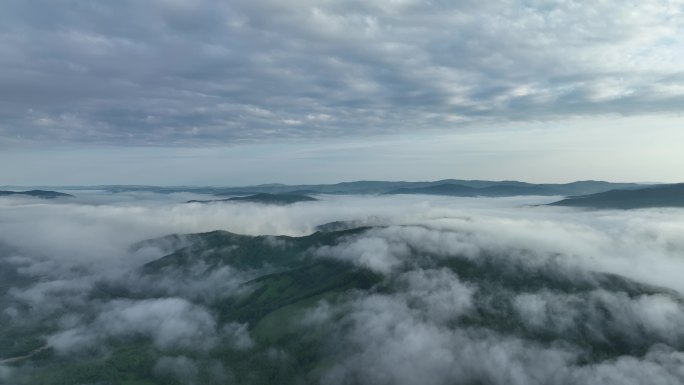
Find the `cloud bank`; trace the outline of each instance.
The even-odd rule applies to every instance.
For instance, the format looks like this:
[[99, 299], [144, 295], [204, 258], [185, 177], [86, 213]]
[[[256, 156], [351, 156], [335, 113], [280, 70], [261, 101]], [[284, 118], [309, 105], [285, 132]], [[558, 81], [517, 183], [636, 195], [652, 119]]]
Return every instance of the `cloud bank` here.
[[426, 129], [448, 129], [470, 124], [515, 122], [612, 114], [679, 113], [684, 93], [684, 79], [681, 74], [684, 4], [679, 0], [657, 1], [606, 1], [599, 3], [497, 1], [493, 2], [387, 1], [214, 1], [93, 2], [85, 4], [68, 0], [30, 2], [11, 0], [0, 5], [1, 60], [0, 144], [45, 142], [180, 146], [235, 143], [266, 138], [297, 139], [316, 137], [343, 137]]
[[[14, 283], [0, 287], [2, 338], [35, 328], [33, 347], [45, 346], [62, 359], [113, 354], [121, 345], [147, 341], [155, 356], [149, 359], [149, 371], [155, 378], [182, 383], [221, 383], [245, 378], [243, 357], [289, 374], [285, 368], [304, 367], [286, 338], [264, 337], [264, 324], [226, 321], [217, 309], [253, 292], [252, 279], [271, 273], [272, 269], [241, 268], [204, 262], [200, 252], [188, 267], [165, 269], [161, 275], [145, 276], [136, 268], [192, 241], [190, 237], [165, 238], [163, 243], [131, 244], [167, 234], [225, 230], [240, 234], [307, 236], [319, 225], [334, 221], [349, 221], [369, 228], [341, 235], [328, 246], [313, 245], [305, 252], [315, 261], [334, 261], [378, 273], [380, 282], [369, 290], [349, 290], [339, 297], [321, 298], [301, 309], [283, 313], [275, 321], [282, 332], [303, 346], [318, 337], [315, 353], [325, 364], [295, 378], [327, 384], [471, 384], [600, 384], [682, 383], [684, 301], [681, 210], [588, 211], [532, 205], [556, 198], [465, 198], [402, 196], [321, 196], [321, 200], [285, 206], [233, 203], [206, 205], [182, 203], [188, 196], [149, 196], [132, 200], [114, 196], [86, 194], [69, 203], [1, 199], [0, 242], [3, 246], [0, 263]], [[0, 361], [0, 380], [27, 373], [22, 360], [15, 363]], [[285, 253], [294, 241], [264, 237], [269, 246]], [[206, 243], [206, 253], [216, 246]]]

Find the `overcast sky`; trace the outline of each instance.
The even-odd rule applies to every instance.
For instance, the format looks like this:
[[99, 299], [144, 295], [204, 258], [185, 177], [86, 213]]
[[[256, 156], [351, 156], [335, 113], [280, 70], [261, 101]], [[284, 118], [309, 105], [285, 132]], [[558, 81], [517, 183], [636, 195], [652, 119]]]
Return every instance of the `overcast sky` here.
[[0, 185], [129, 183], [234, 185], [273, 182], [296, 183], [366, 179], [421, 180], [447, 178], [512, 179], [554, 182], [587, 179], [684, 182], [684, 0], [545, 1], [541, 0], [462, 1], [376, 0], [272, 0], [167, 0], [131, 1], [5, 0], [0, 3]]

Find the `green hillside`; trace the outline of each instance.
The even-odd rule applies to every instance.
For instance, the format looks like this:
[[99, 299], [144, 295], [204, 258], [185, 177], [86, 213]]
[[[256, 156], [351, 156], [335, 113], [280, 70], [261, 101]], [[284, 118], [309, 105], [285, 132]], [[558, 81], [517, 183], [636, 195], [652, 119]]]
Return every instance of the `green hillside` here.
[[[57, 330], [59, 323], [51, 319], [36, 319], [19, 326], [0, 323], [0, 343], [4, 348], [1, 359], [26, 356], [4, 364], [17, 369], [16, 385], [119, 384], [178, 384], [189, 383], [154, 370], [163, 357], [180, 356], [193, 360], [193, 383], [288, 384], [314, 384], [346, 352], [336, 347], [335, 335], [344, 331], [346, 314], [353, 301], [370, 295], [393, 298], [406, 290], [405, 273], [446, 269], [475, 291], [473, 297], [474, 310], [449, 322], [449, 328], [485, 331], [541, 344], [566, 344], [588, 352], [583, 358], [588, 364], [627, 355], [642, 355], [657, 341], [667, 342], [663, 336], [650, 334], [635, 336], [610, 327], [610, 315], [600, 316], [603, 303], [595, 293], [603, 292], [628, 298], [656, 294], [683, 301], [670, 291], [637, 283], [615, 275], [585, 272], [581, 274], [560, 273], [554, 264], [527, 265], [524, 260], [503, 258], [499, 255], [483, 255], [475, 259], [460, 255], [445, 258], [415, 251], [410, 259], [396, 267], [396, 273], [381, 274], [340, 259], [322, 256], [318, 250], [364, 239], [373, 228], [356, 228], [351, 230], [319, 232], [303, 237], [239, 235], [223, 231], [160, 238], [135, 245], [139, 248], [159, 244], [169, 251], [168, 255], [144, 265], [135, 273], [139, 282], [161, 282], [170, 276], [179, 288], [189, 282], [202, 283], [222, 268], [230, 267], [246, 277], [233, 291], [202, 297], [187, 297], [216, 316], [219, 329], [244, 324], [252, 342], [239, 347], [226, 340], [207, 349], [161, 348], [145, 335], [113, 336], [103, 341], [108, 347], [104, 352], [92, 351], [70, 355], [60, 355], [52, 349], [42, 349], [44, 336]], [[577, 308], [574, 314], [579, 326], [563, 330], [533, 327], [513, 309], [519, 293], [561, 294], [592, 306]], [[126, 299], [143, 300], [165, 296], [162, 291], [136, 288], [129, 280], [100, 282], [88, 295], [93, 304]], [[324, 303], [334, 309], [331, 320], [312, 326], [303, 321], [312, 310]], [[218, 367], [231, 368], [224, 377], [215, 375]], [[602, 328], [602, 334], [595, 333], [596, 326]], [[684, 348], [683, 340], [674, 348]]]

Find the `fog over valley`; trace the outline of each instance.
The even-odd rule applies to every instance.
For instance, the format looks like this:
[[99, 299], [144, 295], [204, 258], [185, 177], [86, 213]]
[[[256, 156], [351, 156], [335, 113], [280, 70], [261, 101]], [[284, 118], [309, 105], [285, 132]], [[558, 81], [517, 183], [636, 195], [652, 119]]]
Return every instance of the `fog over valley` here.
[[45, 199], [13, 195], [0, 198], [0, 266], [2, 270], [0, 329], [0, 380], [12, 384], [141, 383], [149, 384], [254, 383], [395, 384], [604, 384], [683, 383], [684, 285], [680, 279], [684, 270], [684, 210], [677, 208], [622, 210], [593, 210], [545, 205], [562, 199], [558, 196], [462, 197], [423, 195], [314, 195], [317, 200], [282, 204], [235, 201], [185, 203], [192, 200], [210, 200], [213, 195], [190, 193], [119, 192], [76, 190], [71, 198]]

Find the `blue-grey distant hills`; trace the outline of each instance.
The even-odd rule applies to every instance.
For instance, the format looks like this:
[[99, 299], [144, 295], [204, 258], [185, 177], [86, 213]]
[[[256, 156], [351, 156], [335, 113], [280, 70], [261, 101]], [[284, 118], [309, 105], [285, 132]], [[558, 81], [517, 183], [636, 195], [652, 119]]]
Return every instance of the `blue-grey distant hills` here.
[[30, 190], [28, 191], [0, 191], [0, 196], [28, 196], [46, 199], [52, 199], [62, 197], [73, 197], [73, 195], [54, 191], [42, 190]]
[[476, 188], [457, 184], [442, 184], [432, 186], [416, 188], [403, 188], [389, 191], [384, 194], [422, 194], [467, 197], [499, 197], [529, 195], [560, 195], [557, 191], [539, 186], [535, 185], [530, 186], [512, 185], [496, 185]]
[[[648, 185], [633, 183], [614, 183], [602, 181], [580, 181], [562, 184], [538, 184], [515, 181], [497, 181], [446, 179], [437, 181], [414, 182], [398, 181], [357, 181], [332, 184], [302, 185], [267, 184], [238, 187], [201, 187], [183, 186], [169, 187], [147, 186], [91, 186], [79, 188], [102, 189], [116, 193], [120, 192], [141, 191], [160, 193], [190, 192], [204, 194], [211, 194], [223, 197], [253, 195], [262, 193], [275, 194], [296, 194], [301, 195], [324, 194], [420, 194], [462, 196], [478, 196], [559, 195], [568, 196], [592, 194], [617, 189], [630, 189], [641, 188]], [[76, 190], [80, 187], [71, 187]]]
[[564, 184], [535, 184], [512, 181], [495, 182], [475, 181], [464, 181], [469, 183], [464, 184], [456, 183], [443, 183], [423, 187], [401, 188], [389, 191], [384, 194], [420, 194], [467, 197], [500, 197], [533, 195], [538, 196], [572, 195], [587, 194], [615, 189], [632, 189], [645, 186], [632, 183], [614, 183], [598, 181], [582, 181]]
[[247, 202], [280, 205], [286, 205], [300, 202], [317, 201], [317, 199], [306, 195], [296, 194], [280, 194], [259, 193], [246, 196], [232, 197], [227, 199], [207, 200], [191, 200], [186, 203], [202, 203], [225, 202]]
[[594, 194], [571, 197], [551, 204], [561, 206], [581, 207], [603, 209], [630, 209], [645, 208], [668, 207], [684, 207], [684, 183], [678, 184], [655, 186], [650, 186], [645, 188], [628, 190], [612, 190]]

